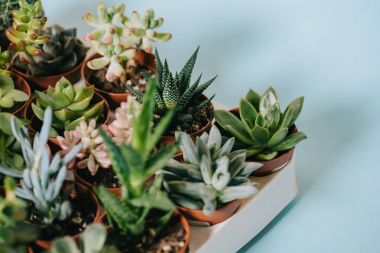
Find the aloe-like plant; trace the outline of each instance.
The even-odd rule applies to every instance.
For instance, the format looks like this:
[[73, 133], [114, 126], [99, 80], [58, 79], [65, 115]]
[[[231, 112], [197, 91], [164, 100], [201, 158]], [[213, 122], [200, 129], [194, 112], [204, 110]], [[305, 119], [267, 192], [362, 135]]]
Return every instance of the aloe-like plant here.
[[27, 205], [24, 201], [16, 197], [14, 190], [15, 190], [16, 184], [11, 178], [7, 177], [5, 180], [5, 197], [0, 196], [0, 252], [7, 253], [26, 253], [28, 245], [38, 238], [39, 231], [36, 226], [29, 224], [25, 223], [25, 219], [27, 218], [27, 210], [26, 212]]
[[[173, 75], [168, 66], [167, 60], [165, 60], [163, 64], [156, 49], [157, 75], [158, 76], [146, 78], [154, 78], [158, 84], [156, 93], [154, 98], [155, 100], [155, 114], [164, 115], [168, 110], [173, 110], [176, 115], [175, 120], [178, 124], [185, 122], [190, 122], [194, 121], [194, 115], [198, 113], [203, 109], [210, 106], [213, 95], [210, 99], [200, 102], [199, 100], [204, 90], [206, 90], [216, 78], [217, 76], [202, 84], [200, 84], [201, 74], [193, 84], [191, 84], [191, 78], [199, 50], [199, 46], [181, 70], [180, 72]], [[137, 91], [128, 85], [128, 89], [131, 94], [136, 97], [139, 102], [142, 102], [143, 94]]]
[[108, 7], [102, 3], [98, 5], [98, 16], [91, 13], [86, 13], [83, 17], [86, 23], [95, 28], [95, 30], [87, 35], [85, 39], [91, 42], [94, 48], [101, 56], [88, 62], [88, 67], [95, 70], [103, 69], [108, 66], [106, 77], [108, 81], [113, 81], [120, 78], [124, 82], [126, 79], [126, 70], [128, 64], [133, 64], [133, 59], [136, 53], [136, 50], [142, 47], [146, 52], [152, 52], [152, 41], [168, 41], [171, 37], [171, 33], [159, 33], [154, 30], [158, 28], [164, 23], [162, 18], [155, 19], [154, 10], [148, 10], [142, 19], [136, 10], [132, 13], [130, 18], [124, 15], [125, 8], [124, 3], [116, 7], [112, 6]]
[[64, 73], [71, 70], [80, 64], [84, 58], [87, 51], [87, 49], [83, 44], [76, 36], [76, 29], [65, 29], [58, 25], [52, 25], [42, 30], [42, 33], [50, 38], [48, 42], [38, 46], [41, 51], [41, 54], [34, 56], [26, 53], [25, 56], [28, 63], [26, 64], [20, 61], [15, 62], [15, 67], [26, 73], [35, 76], [49, 76]]
[[86, 87], [80, 83], [73, 85], [66, 79], [63, 77], [56, 83], [55, 87], [48, 86], [46, 93], [38, 91], [36, 91], [36, 103], [32, 103], [32, 109], [37, 118], [43, 120], [45, 107], [46, 109], [49, 105], [53, 110], [53, 118], [52, 125], [55, 131], [52, 131], [50, 136], [55, 138], [58, 134], [58, 131], [75, 129], [83, 120], [88, 121], [92, 119], [96, 120], [100, 118], [104, 109], [104, 101], [100, 101], [93, 105], [91, 103], [95, 94], [94, 87]]
[[108, 169], [111, 165], [111, 162], [109, 158], [108, 154], [105, 149], [103, 140], [99, 134], [99, 130], [96, 125], [96, 121], [93, 119], [88, 123], [83, 121], [73, 130], [64, 132], [64, 137], [58, 136], [57, 140], [64, 153], [70, 152], [73, 147], [79, 144], [83, 145], [81, 151], [77, 154], [78, 162], [76, 165], [79, 169], [87, 169], [90, 171], [91, 175], [95, 175], [100, 167]]
[[88, 226], [80, 236], [80, 243], [78, 246], [76, 241], [72, 238], [67, 236], [53, 240], [52, 248], [47, 253], [121, 253], [116, 247], [112, 246], [105, 245], [107, 237], [107, 231], [104, 225], [100, 224], [92, 224]]
[[46, 224], [50, 224], [57, 220], [64, 220], [71, 216], [72, 211], [72, 207], [67, 195], [63, 193], [62, 188], [66, 175], [67, 170], [66, 166], [76, 155], [81, 149], [80, 145], [76, 146], [62, 158], [58, 153], [51, 159], [47, 144], [48, 138], [53, 117], [52, 109], [49, 106], [44, 113], [43, 125], [40, 133], [36, 133], [33, 142], [31, 142], [29, 136], [27, 128], [18, 126], [15, 117], [11, 121], [12, 132], [16, 139], [20, 143], [26, 167], [23, 171], [13, 168], [0, 166], [0, 172], [10, 177], [20, 178], [20, 187], [17, 187], [15, 191], [17, 196], [23, 199], [31, 201], [41, 217]]
[[184, 164], [171, 158], [162, 172], [164, 175], [164, 188], [168, 192], [170, 197], [180, 206], [192, 209], [201, 209], [207, 215], [211, 216], [222, 205], [238, 199], [244, 199], [251, 196], [257, 192], [256, 184], [251, 182], [247, 177], [255, 170], [263, 165], [255, 162], [245, 162], [246, 158], [246, 150], [237, 150], [232, 152], [234, 144], [235, 138], [233, 137], [222, 143], [222, 137], [218, 128], [214, 126], [210, 129], [210, 134], [204, 133], [199, 137], [197, 137], [195, 145], [189, 135], [183, 132], [176, 132], [176, 139], [180, 141], [180, 148], [183, 153]]
[[0, 111], [14, 107], [16, 103], [23, 102], [27, 101], [29, 98], [28, 94], [22, 91], [15, 88], [14, 82], [12, 78], [10, 76], [6, 75], [1, 75], [0, 73]]
[[[168, 160], [175, 154], [177, 149], [176, 145], [170, 145], [155, 151], [155, 147], [172, 118], [173, 114], [169, 112], [152, 133], [151, 125], [153, 118], [153, 109], [154, 105], [153, 98], [155, 90], [154, 82], [149, 88], [145, 96], [140, 115], [134, 118], [132, 124], [134, 131], [132, 138], [131, 144], [122, 143], [119, 147], [103, 130], [101, 133], [112, 162], [112, 166], [119, 179], [122, 186], [122, 193], [120, 199], [116, 197], [103, 186], [96, 188], [96, 192], [103, 205], [113, 229], [124, 235], [124, 239], [127, 244], [136, 246], [139, 242], [148, 245], [151, 241], [167, 223], [171, 219], [175, 206], [161, 190], [161, 180], [158, 178], [152, 186], [147, 190], [145, 185], [146, 179], [157, 171], [163, 168]], [[149, 218], [154, 210], [155, 216], [153, 220]]]
[[303, 106], [304, 97], [300, 97], [291, 102], [287, 107], [284, 112], [281, 112], [279, 101], [276, 93], [272, 87], [266, 90], [262, 96], [251, 89], [245, 97], [240, 100], [240, 111], [239, 116], [224, 110], [217, 110], [214, 112], [217, 123], [226, 131], [231, 135], [236, 137], [240, 141], [242, 145], [248, 149], [247, 155], [262, 160], [270, 160], [276, 157], [279, 153], [290, 149], [297, 145], [300, 141], [306, 139], [306, 135], [301, 132], [292, 132], [290, 131], [296, 120], [300, 114]]

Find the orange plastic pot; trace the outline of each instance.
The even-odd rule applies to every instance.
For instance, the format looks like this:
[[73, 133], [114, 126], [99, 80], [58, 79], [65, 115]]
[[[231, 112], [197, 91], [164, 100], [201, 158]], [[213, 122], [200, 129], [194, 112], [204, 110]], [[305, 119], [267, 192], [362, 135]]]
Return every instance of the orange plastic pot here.
[[[29, 101], [31, 97], [31, 90], [29, 85], [27, 81], [22, 77], [17, 75], [13, 75], [12, 77], [14, 81], [15, 87], [15, 88], [24, 92], [29, 96]], [[12, 114], [18, 116], [22, 116], [22, 113], [25, 109], [28, 103], [28, 101], [25, 101], [17, 108], [12, 112]]]
[[[273, 159], [268, 161], [262, 160], [247, 159], [247, 161], [261, 163], [263, 166], [256, 170], [252, 173], [252, 176], [266, 176], [274, 173], [279, 171], [285, 167], [293, 157], [294, 153], [294, 148], [291, 149], [284, 152], [283, 152], [279, 155]], [[231, 113], [238, 116], [240, 112], [240, 108], [235, 108], [230, 110]], [[290, 132], [292, 133], [296, 133], [298, 131], [296, 127], [297, 126], [294, 126], [290, 128]]]
[[[81, 70], [81, 74], [82, 78], [87, 86], [94, 86], [96, 91], [106, 98], [107, 100], [111, 102], [112, 106], [117, 107], [121, 102], [125, 102], [130, 94], [130, 93], [126, 92], [122, 93], [115, 93], [106, 91], [98, 87], [91, 83], [90, 78], [94, 71], [87, 67], [87, 63], [92, 60], [101, 57], [99, 54], [94, 54], [88, 58], [82, 66]], [[142, 50], [138, 50], [134, 58], [137, 64], [154, 73], [156, 72], [156, 68], [155, 59], [154, 55], [146, 52]]]
[[214, 225], [222, 222], [226, 220], [232, 216], [238, 209], [241, 203], [241, 200], [235, 200], [228, 203], [219, 209], [214, 212], [212, 216], [208, 216], [201, 211], [203, 210], [191, 209], [183, 207], [178, 207], [178, 208], [184, 215], [186, 217], [191, 220], [209, 223], [210, 225]]
[[[75, 185], [75, 191], [70, 195], [74, 198], [79, 198], [84, 200], [85, 201], [89, 201], [89, 203], [91, 203], [95, 210], [94, 211], [95, 215], [94, 219], [92, 223], [94, 224], [97, 223], [101, 223], [103, 218], [104, 218], [104, 213], [101, 208], [100, 204], [95, 194], [87, 187], [77, 182]], [[37, 247], [37, 248], [45, 250], [50, 249], [52, 245], [52, 241], [38, 240], [34, 243]], [[79, 237], [80, 237], [80, 233], [77, 234], [69, 237], [77, 241], [78, 241]], [[72, 185], [72, 182], [70, 182], [66, 181], [65, 186], [66, 184], [66, 189], [70, 188], [68, 186]]]
[[[39, 130], [42, 123], [41, 122], [34, 114], [32, 108], [31, 104], [36, 102], [35, 101], [36, 99], [34, 95], [29, 101], [26, 106], [25, 108], [23, 117], [26, 119], [30, 120], [31, 124], [30, 123], [29, 129], [32, 133], [36, 133]], [[104, 101], [104, 105], [103, 118], [101, 124], [106, 124], [109, 122], [110, 116], [110, 107], [108, 103], [101, 95], [96, 92], [95, 92], [94, 96], [91, 102], [96, 103], [102, 101]], [[60, 146], [56, 138], [49, 138], [49, 142], [55, 145], [56, 148]]]
[[81, 68], [85, 60], [84, 58], [77, 66], [70, 70], [64, 73], [59, 74], [50, 76], [33, 76], [25, 73], [20, 70], [19, 70], [14, 67], [12, 71], [18, 75], [21, 76], [27, 80], [34, 89], [39, 90], [46, 90], [49, 86], [53, 86], [54, 87], [59, 80], [63, 77], [64, 77], [70, 81], [71, 83], [75, 83], [79, 81], [81, 77]]

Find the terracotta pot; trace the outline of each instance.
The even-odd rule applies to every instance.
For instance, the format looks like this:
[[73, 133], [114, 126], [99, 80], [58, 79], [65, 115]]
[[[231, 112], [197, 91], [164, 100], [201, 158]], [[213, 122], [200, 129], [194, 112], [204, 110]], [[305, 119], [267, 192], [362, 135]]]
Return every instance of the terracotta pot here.
[[[93, 222], [92, 221], [93, 224], [102, 222], [103, 216], [104, 218], [104, 213], [101, 208], [100, 204], [95, 194], [88, 188], [86, 186], [79, 183], [76, 183], [74, 192], [70, 195], [74, 198], [78, 198], [89, 201], [89, 203], [91, 203], [95, 209], [95, 216]], [[52, 245], [52, 241], [36, 240], [35, 245], [39, 248], [46, 250], [46, 249], [50, 249]], [[77, 241], [80, 237], [80, 233], [70, 237], [73, 239]], [[67, 181], [66, 184], [68, 186], [72, 185], [72, 182]]]
[[60, 77], [64, 77], [67, 79], [72, 83], [75, 83], [79, 81], [81, 77], [80, 73], [81, 67], [86, 59], [83, 59], [77, 66], [70, 70], [64, 73], [59, 74], [50, 76], [33, 76], [29, 74], [24, 73], [23, 71], [19, 70], [14, 67], [12, 70], [15, 73], [25, 78], [35, 90], [45, 90], [49, 87], [47, 86], [52, 86], [54, 87], [57, 82], [62, 78]]
[[[262, 163], [263, 165], [262, 167], [252, 173], [252, 176], [266, 176], [270, 174], [274, 173], [284, 168], [292, 158], [294, 154], [294, 148], [291, 149], [281, 153], [276, 157], [273, 159], [268, 161], [262, 160], [247, 159], [247, 161], [254, 162]], [[238, 116], [240, 111], [239, 108], [235, 108], [230, 110], [230, 112]], [[294, 133], [298, 131], [295, 125], [294, 125], [288, 130], [292, 133]]]
[[[90, 82], [90, 77], [94, 72], [94, 70], [89, 69], [87, 65], [88, 61], [101, 57], [99, 54], [94, 54], [88, 58], [82, 66], [81, 70], [81, 74], [82, 78], [87, 86], [94, 86], [96, 91], [105, 97], [108, 101], [113, 102], [110, 104], [116, 108], [122, 102], [126, 101], [130, 93], [127, 92], [123, 93], [115, 93], [106, 91], [96, 86]], [[137, 64], [141, 66], [154, 73], [156, 72], [155, 58], [153, 54], [146, 53], [146, 51], [138, 50], [134, 58]]]
[[[29, 127], [29, 130], [34, 133], [38, 131], [39, 131], [40, 127], [42, 123], [41, 122], [34, 114], [32, 108], [32, 104], [33, 102], [34, 104], [36, 99], [34, 95], [29, 101], [26, 106], [24, 112], [23, 117], [31, 121], [31, 123]], [[109, 120], [110, 116], [110, 108], [108, 103], [101, 95], [96, 92], [95, 93], [92, 102], [97, 103], [95, 102], [104, 101], [104, 110], [103, 115], [102, 124], [107, 124]], [[55, 145], [55, 150], [56, 152], [58, 147], [59, 149], [59, 144], [56, 138], [49, 138], [49, 142]]]
[[188, 252], [190, 241], [191, 232], [189, 223], [185, 216], [181, 214], [180, 214], [177, 210], [175, 214], [180, 215], [180, 221], [185, 231], [185, 241], [184, 246], [177, 252], [180, 253], [184, 253]]
[[[29, 85], [27, 81], [22, 77], [17, 75], [13, 75], [12, 77], [14, 81], [15, 85], [15, 88], [24, 92], [29, 96], [29, 101], [31, 97], [31, 90]], [[12, 114], [18, 116], [22, 116], [22, 113], [25, 109], [28, 103], [28, 99], [27, 101], [23, 102], [19, 107], [12, 112]]]
[[[89, 188], [92, 189], [93, 186], [94, 185], [89, 182], [81, 177], [77, 172], [77, 168], [73, 168], [75, 169], [72, 169], [73, 177], [74, 175], [74, 180], [79, 183], [84, 185]], [[121, 196], [121, 187], [114, 188], [108, 187], [107, 188], [108, 190], [113, 193], [116, 197], [120, 198]]]
[[235, 200], [228, 203], [219, 209], [215, 211], [213, 215], [212, 216], [208, 216], [204, 214], [202, 210], [191, 209], [183, 207], [178, 207], [178, 208], [184, 215], [186, 217], [190, 220], [192, 220], [209, 223], [210, 225], [214, 225], [222, 222], [226, 220], [232, 216], [237, 210], [241, 204], [241, 200]]
[[[201, 135], [205, 132], [207, 132], [211, 129], [212, 125], [213, 119], [210, 119], [205, 126], [198, 130], [198, 131], [189, 134], [191, 138], [195, 141], [196, 137]], [[175, 137], [176, 136], [172, 135], [161, 136], [160, 143], [167, 145], [175, 142]], [[202, 101], [209, 99], [204, 95], [202, 93], [203, 98]], [[212, 109], [210, 110], [214, 110], [212, 103]]]

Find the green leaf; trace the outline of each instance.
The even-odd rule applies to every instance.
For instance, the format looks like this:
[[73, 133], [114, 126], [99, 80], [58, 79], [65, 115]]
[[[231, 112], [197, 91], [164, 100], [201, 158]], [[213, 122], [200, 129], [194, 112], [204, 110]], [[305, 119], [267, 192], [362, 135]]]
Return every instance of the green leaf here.
[[267, 161], [274, 159], [278, 154], [278, 152], [276, 151], [272, 151], [274, 152], [259, 153], [261, 154], [256, 155], [256, 157], [258, 160], [262, 160]]
[[170, 124], [172, 121], [174, 114], [174, 112], [172, 111], [168, 111], [161, 119], [158, 125], [154, 128], [154, 132], [153, 133], [147, 141], [146, 146], [147, 146], [146, 149], [149, 150], [150, 150], [156, 146], [162, 136], [165, 132], [167, 128]]
[[294, 147], [301, 141], [307, 138], [305, 134], [301, 132], [297, 132], [290, 135], [282, 142], [276, 146], [275, 146], [270, 149], [277, 151], [285, 151], [290, 149]]
[[270, 137], [270, 134], [268, 130], [258, 125], [256, 125], [251, 131], [251, 133], [250, 133], [253, 139], [255, 139], [258, 143], [262, 144], [266, 144], [268, 141]]
[[173, 77], [170, 74], [167, 81], [165, 86], [163, 89], [162, 97], [165, 104], [168, 109], [174, 109], [179, 101], [180, 97], [180, 94], [178, 88], [175, 84]]
[[199, 49], [199, 45], [192, 55], [186, 63], [184, 67], [182, 69], [179, 74], [179, 84], [182, 86], [180, 87], [181, 91], [182, 91], [186, 90], [187, 86], [188, 88], [190, 83], [192, 72], [194, 68], [198, 53]]
[[224, 190], [219, 198], [222, 203], [226, 203], [239, 199], [244, 199], [249, 197], [257, 193], [257, 188], [252, 184], [250, 183], [248, 184], [236, 186], [232, 186], [228, 187]]
[[291, 121], [293, 117], [293, 109], [294, 108], [290, 107], [285, 111], [285, 113], [282, 117], [280, 123], [279, 128], [285, 128], [283, 127], [289, 128], [290, 126]]
[[247, 100], [243, 98], [241, 98], [240, 103], [240, 118], [250, 127], [248, 128], [252, 128], [255, 126], [255, 122], [257, 114], [257, 112], [253, 105]]
[[261, 98], [259, 108], [260, 114], [265, 118], [267, 118], [267, 116], [271, 111], [273, 107], [278, 106], [278, 99], [275, 90], [271, 87], [266, 90]]
[[259, 109], [259, 108], [261, 97], [260, 95], [251, 89], [247, 92], [246, 98], [255, 108], [257, 112]]
[[293, 125], [297, 119], [300, 114], [302, 110], [304, 101], [304, 97], [299, 97], [293, 101], [288, 105], [287, 109], [291, 107], [293, 110], [292, 118], [291, 119], [289, 123], [289, 126]]
[[156, 153], [152, 154], [149, 158], [146, 165], [146, 173], [148, 176], [153, 174], [159, 170], [161, 170], [166, 164], [176, 153], [178, 149], [176, 145], [168, 145], [164, 147], [159, 149]]
[[90, 108], [87, 109], [83, 114], [83, 115], [87, 120], [90, 119], [95, 118], [96, 120], [99, 116], [100, 117], [104, 110], [104, 101], [101, 101], [99, 102]]
[[208, 81], [202, 84], [197, 87], [194, 93], [195, 95], [202, 94], [214, 81], [217, 77], [216, 75], [215, 77], [214, 77]]
[[288, 133], [288, 128], [285, 127], [280, 129], [272, 136], [267, 145], [269, 147], [274, 146], [278, 144], [283, 141], [286, 137]]

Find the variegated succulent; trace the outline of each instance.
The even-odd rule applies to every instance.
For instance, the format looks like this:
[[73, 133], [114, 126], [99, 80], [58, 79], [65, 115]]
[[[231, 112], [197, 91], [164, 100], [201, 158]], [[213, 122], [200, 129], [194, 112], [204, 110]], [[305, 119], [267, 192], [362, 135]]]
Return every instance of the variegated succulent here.
[[114, 121], [109, 124], [106, 128], [111, 135], [113, 140], [118, 144], [126, 143], [130, 143], [132, 139], [132, 133], [133, 129], [132, 126], [132, 122], [133, 118], [138, 116], [141, 111], [141, 104], [133, 97], [129, 97], [127, 102], [122, 102], [119, 108], [115, 109], [115, 117]]
[[148, 10], [142, 20], [139, 15], [135, 10], [132, 14], [130, 18], [124, 15], [125, 8], [124, 3], [116, 7], [111, 6], [109, 7], [101, 3], [98, 7], [98, 16], [88, 13], [84, 15], [84, 20], [96, 30], [86, 35], [85, 39], [92, 42], [94, 49], [102, 56], [88, 62], [88, 68], [96, 70], [102, 69], [108, 66], [106, 77], [108, 81], [113, 81], [116, 79], [126, 80], [126, 71], [128, 63], [133, 64], [133, 59], [137, 50], [141, 47], [148, 52], [152, 52], [152, 41], [166, 41], [171, 38], [171, 34], [167, 33], [158, 33], [154, 30], [163, 24], [163, 18], [155, 19], [153, 10]]
[[239, 116], [224, 110], [217, 110], [214, 112], [217, 123], [226, 131], [231, 135], [236, 137], [239, 141], [240, 145], [248, 149], [247, 154], [252, 157], [262, 160], [270, 160], [276, 157], [279, 153], [290, 149], [297, 145], [300, 141], [306, 139], [306, 135], [301, 132], [292, 132], [290, 131], [301, 112], [303, 105], [304, 98], [300, 97], [292, 101], [287, 107], [284, 112], [281, 112], [279, 101], [276, 92], [271, 86], [261, 97], [257, 92], [250, 90], [245, 98], [241, 98]]
[[27, 128], [23, 127], [19, 128], [14, 117], [11, 121], [12, 132], [15, 137], [21, 146], [24, 159], [27, 167], [22, 171], [17, 169], [0, 166], [0, 172], [5, 174], [5, 175], [21, 179], [20, 186], [16, 188], [16, 195], [21, 198], [31, 201], [41, 217], [44, 223], [50, 224], [57, 220], [65, 220], [72, 214], [72, 207], [67, 195], [63, 193], [62, 188], [66, 175], [67, 170], [66, 166], [76, 155], [81, 149], [80, 145], [74, 147], [63, 157], [58, 153], [51, 159], [47, 144], [50, 129], [53, 117], [52, 109], [49, 106], [44, 113], [43, 125], [40, 133], [36, 133], [33, 142], [31, 142], [29, 136]]
[[59, 131], [66, 130], [72, 130], [79, 125], [81, 121], [88, 121], [92, 119], [98, 120], [101, 117], [104, 110], [104, 101], [99, 101], [92, 105], [95, 92], [93, 86], [87, 87], [80, 83], [73, 85], [66, 79], [63, 76], [57, 83], [55, 87], [49, 86], [46, 92], [36, 91], [36, 103], [32, 103], [32, 110], [38, 119], [43, 120], [45, 108], [49, 106], [54, 110], [52, 124], [53, 128], [50, 135], [52, 137], [56, 137]]
[[64, 132], [64, 137], [59, 136], [56, 138], [65, 154], [70, 151], [73, 147], [81, 143], [82, 147], [80, 152], [76, 155], [79, 161], [76, 165], [79, 169], [88, 169], [92, 175], [95, 175], [100, 167], [105, 168], [110, 168], [111, 162], [105, 149], [103, 140], [99, 134], [99, 130], [96, 125], [96, 122], [93, 118], [88, 124], [85, 121], [81, 121], [79, 125], [73, 130]]
[[192, 209], [200, 209], [207, 215], [211, 216], [218, 208], [225, 204], [237, 199], [243, 199], [251, 196], [257, 192], [256, 184], [251, 182], [247, 177], [255, 170], [263, 165], [255, 162], [245, 162], [246, 158], [246, 150], [239, 150], [231, 152], [234, 145], [235, 138], [230, 138], [223, 143], [221, 133], [217, 127], [213, 126], [210, 131], [210, 134], [203, 133], [201, 137], [197, 137], [195, 145], [189, 135], [183, 132], [176, 132], [176, 138], [180, 143], [180, 148], [183, 153], [184, 162], [181, 163], [173, 159], [169, 161], [162, 172], [164, 175], [164, 187], [174, 201], [180, 206]]

